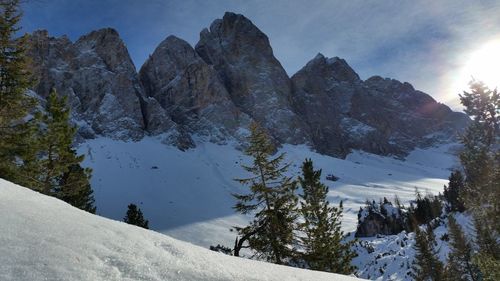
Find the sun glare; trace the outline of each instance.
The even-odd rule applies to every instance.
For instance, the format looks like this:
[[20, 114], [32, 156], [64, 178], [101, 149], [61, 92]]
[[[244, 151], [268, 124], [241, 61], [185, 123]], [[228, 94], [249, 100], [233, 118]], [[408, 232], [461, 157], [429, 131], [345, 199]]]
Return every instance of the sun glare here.
[[492, 88], [500, 86], [500, 40], [496, 40], [488, 43], [472, 54], [472, 55], [466, 66], [465, 70], [468, 74], [476, 79], [482, 81]]
[[483, 81], [488, 87], [492, 88], [500, 87], [500, 39], [496, 40], [490, 41], [471, 53], [466, 59], [466, 61], [460, 75], [456, 78], [458, 78], [456, 85], [460, 88], [457, 89], [460, 92], [468, 89], [468, 83], [473, 78], [476, 80]]

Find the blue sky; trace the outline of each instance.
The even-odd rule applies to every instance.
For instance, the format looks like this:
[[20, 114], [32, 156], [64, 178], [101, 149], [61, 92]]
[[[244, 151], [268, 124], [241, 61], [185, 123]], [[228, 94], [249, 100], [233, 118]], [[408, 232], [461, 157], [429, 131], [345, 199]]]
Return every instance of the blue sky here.
[[217, 18], [221, 18], [226, 10], [241, 13], [253, 21], [269, 38], [275, 54], [291, 76], [319, 52], [329, 57], [336, 56], [344, 58], [364, 80], [374, 74], [412, 83], [414, 87], [430, 94], [438, 100], [458, 109], [458, 94], [466, 84], [457, 81], [467, 80], [469, 76], [462, 77], [467, 64], [467, 58], [483, 44], [500, 38], [500, 1], [469, 0], [409, 1], [387, 1], [364, 0], [339, 1], [245, 0], [181, 0], [177, 1], [157, 0], [26, 0], [23, 5], [25, 14], [22, 24], [25, 32], [30, 32], [37, 29], [47, 29], [52, 36], [66, 35], [73, 40], [93, 30], [104, 27], [113, 27], [118, 31], [125, 42], [138, 69], [147, 57], [164, 38], [173, 34], [195, 45], [199, 38], [199, 32]]

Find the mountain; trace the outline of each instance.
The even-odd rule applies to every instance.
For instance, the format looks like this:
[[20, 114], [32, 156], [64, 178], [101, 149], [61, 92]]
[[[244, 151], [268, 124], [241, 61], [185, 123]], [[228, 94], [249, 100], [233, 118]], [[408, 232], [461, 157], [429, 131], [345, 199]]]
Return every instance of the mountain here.
[[341, 156], [345, 156], [353, 149], [361, 150], [382, 155], [404, 155], [416, 147], [423, 147], [442, 142], [450, 142], [456, 137], [455, 133], [466, 127], [469, 120], [465, 114], [454, 112], [447, 106], [436, 102], [432, 97], [420, 91], [416, 90], [408, 83], [402, 83], [396, 80], [375, 76], [363, 81], [359, 77], [346, 61], [338, 57], [327, 58], [319, 54], [304, 67], [292, 76], [294, 101], [298, 113], [307, 124], [311, 134], [313, 145], [320, 153]]
[[[161, 43], [147, 60], [140, 70], [139, 75], [148, 97], [157, 101], [172, 120], [190, 132], [205, 136], [215, 142], [226, 140], [228, 136], [237, 136], [239, 127], [243, 124], [247, 127], [250, 122], [250, 117], [233, 104], [230, 96], [222, 82], [218, 78], [218, 74], [211, 66], [207, 64], [189, 44], [183, 40], [173, 36], [169, 36]], [[153, 133], [162, 131], [155, 128], [149, 127]]]
[[127, 139], [138, 140], [144, 136], [145, 122], [140, 100], [144, 98], [144, 93], [133, 64], [123, 42], [116, 31], [112, 29], [103, 29], [89, 33], [73, 43], [65, 37], [57, 38], [49, 37], [47, 31], [36, 31], [29, 38], [30, 48], [28, 54], [33, 62], [33, 71], [35, 78], [38, 83], [33, 90], [41, 97], [47, 97], [51, 88], [55, 88], [60, 94], [68, 96], [73, 110], [74, 119], [79, 121], [81, 135], [86, 138], [91, 138], [97, 135], [110, 136], [120, 139]]
[[64, 36], [59, 38], [50, 37], [47, 31], [36, 31], [30, 37], [29, 55], [33, 62], [33, 72], [37, 82], [33, 90], [41, 97], [46, 97], [53, 86], [60, 94], [68, 96], [73, 110], [73, 119], [80, 127], [79, 134], [83, 140], [103, 136], [115, 139], [137, 141], [147, 135], [162, 135], [165, 142], [186, 149], [195, 147], [200, 140], [223, 144], [234, 141], [242, 143], [248, 134], [248, 125], [254, 121], [265, 127], [278, 144], [306, 144], [322, 154], [344, 157], [352, 150], [361, 150], [382, 155], [404, 156], [415, 148], [453, 141], [469, 120], [464, 114], [454, 112], [428, 95], [415, 89], [410, 84], [375, 76], [363, 81], [344, 59], [327, 58], [320, 54], [290, 78], [274, 55], [268, 37], [243, 15], [227, 12], [222, 19], [217, 19], [200, 33], [200, 39], [194, 48], [183, 40], [173, 36], [167, 37], [153, 52], [137, 73], [125, 45], [115, 30], [108, 28], [95, 31], [81, 37], [74, 43]]
[[229, 256], [173, 239], [159, 233], [87, 213], [54, 198], [42, 195], [36, 192], [0, 179], [0, 212], [4, 214], [0, 218], [0, 224], [4, 226], [0, 230], [0, 279], [5, 281], [40, 280], [135, 280], [289, 280], [361, 280], [356, 278], [277, 265]]
[[291, 102], [291, 82], [284, 69], [274, 55], [267, 36], [261, 31], [249, 20], [243, 16], [227, 12], [222, 19], [217, 19], [210, 25], [210, 29], [204, 29], [200, 34], [200, 40], [196, 45], [196, 50], [205, 61], [214, 67], [219, 77], [226, 87], [235, 105], [241, 109], [269, 130], [272, 135], [281, 143], [305, 143], [307, 139], [305, 124], [300, 119], [293, 110]]

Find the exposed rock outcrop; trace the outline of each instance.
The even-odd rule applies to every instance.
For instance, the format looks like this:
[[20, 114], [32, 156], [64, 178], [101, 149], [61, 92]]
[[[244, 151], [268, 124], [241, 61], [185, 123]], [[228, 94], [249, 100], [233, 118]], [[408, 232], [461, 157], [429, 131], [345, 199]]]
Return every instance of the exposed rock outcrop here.
[[292, 77], [294, 101], [296, 110], [302, 119], [306, 121], [310, 129], [314, 147], [320, 152], [343, 157], [352, 149], [359, 149], [369, 152], [386, 155], [390, 154], [403, 156], [409, 151], [418, 146], [425, 146], [441, 141], [449, 141], [455, 137], [456, 133], [467, 124], [468, 119], [465, 115], [451, 111], [447, 106], [438, 103], [430, 96], [413, 88], [409, 83], [402, 83], [396, 80], [373, 77], [365, 81], [360, 80], [358, 75], [349, 66], [344, 60], [337, 58], [327, 58], [319, 54]]
[[309, 141], [305, 125], [293, 110], [291, 99], [291, 82], [284, 69], [274, 55], [267, 36], [262, 32], [249, 20], [241, 15], [227, 12], [222, 19], [217, 19], [211, 24], [210, 29], [204, 29], [200, 35], [200, 40], [196, 46], [196, 50], [206, 63], [213, 66], [235, 105], [242, 111], [247, 114], [269, 130], [272, 135], [281, 143], [303, 143]]
[[156, 100], [175, 123], [183, 127], [188, 132], [207, 137], [213, 141], [221, 141], [231, 136], [237, 136], [239, 126], [248, 126], [250, 119], [247, 115], [239, 110], [233, 103], [226, 89], [219, 79], [215, 70], [201, 59], [192, 47], [185, 41], [173, 36], [169, 36], [159, 45], [140, 70], [140, 78], [145, 89], [146, 95]]
[[293, 98], [296, 111], [308, 125], [314, 148], [318, 150], [318, 152], [332, 155], [345, 156], [349, 151], [349, 147], [347, 143], [350, 137], [345, 131], [342, 126], [343, 118], [347, 116], [351, 107], [351, 99], [357, 89], [357, 85], [362, 83], [359, 77], [347, 64], [344, 60], [337, 58], [327, 58], [319, 54], [292, 77], [293, 83]]
[[358, 223], [355, 237], [372, 237], [378, 235], [394, 235], [404, 231], [402, 230], [410, 231], [410, 227], [406, 211], [399, 207], [393, 206], [391, 202], [387, 201], [384, 197], [385, 202], [375, 203], [377, 202], [368, 202], [366, 206], [360, 209], [358, 213]]
[[68, 96], [72, 106], [74, 118], [78, 121], [82, 131], [85, 136], [103, 135], [119, 139], [140, 139], [144, 134], [145, 125], [143, 113], [141, 106], [142, 88], [139, 82], [135, 69], [124, 44], [115, 30], [107, 28], [92, 32], [82, 37], [73, 43], [66, 37], [57, 38], [49, 37], [47, 31], [36, 31], [30, 37], [30, 46], [29, 53], [34, 65], [33, 72], [38, 83], [34, 89], [40, 96], [47, 97], [51, 88], [55, 88], [59, 94]]

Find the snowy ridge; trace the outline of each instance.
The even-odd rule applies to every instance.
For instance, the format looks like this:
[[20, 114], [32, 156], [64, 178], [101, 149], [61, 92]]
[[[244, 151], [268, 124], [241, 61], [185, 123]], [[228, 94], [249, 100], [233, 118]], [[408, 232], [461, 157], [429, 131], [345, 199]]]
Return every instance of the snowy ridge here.
[[0, 280], [8, 281], [59, 280], [87, 280], [91, 281], [106, 280], [229, 280], [334, 280], [344, 281], [360, 279], [351, 277], [293, 268], [228, 256], [182, 242], [158, 233], [86, 213], [63, 202], [0, 179], [0, 212], [5, 215], [0, 216], [0, 245]]

